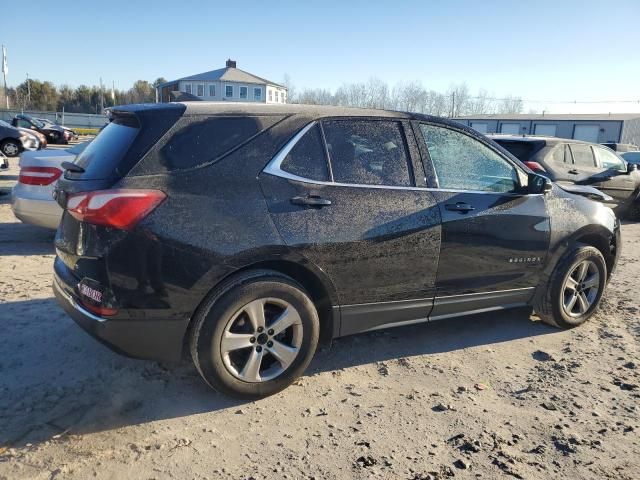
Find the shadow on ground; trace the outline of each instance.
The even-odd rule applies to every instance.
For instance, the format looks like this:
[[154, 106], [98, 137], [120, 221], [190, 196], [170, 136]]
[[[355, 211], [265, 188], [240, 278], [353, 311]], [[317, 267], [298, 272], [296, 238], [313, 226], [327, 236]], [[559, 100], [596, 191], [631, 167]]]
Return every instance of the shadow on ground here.
[[[21, 446], [27, 443], [38, 443], [68, 433], [79, 435], [159, 420], [186, 416], [237, 407], [243, 403], [209, 390], [189, 362], [167, 367], [153, 362], [129, 359], [115, 354], [91, 338], [59, 309], [52, 298], [20, 302], [0, 303], [0, 327], [9, 334], [0, 344], [0, 446]], [[521, 309], [459, 318], [374, 332], [335, 340], [332, 345], [321, 348], [308, 370], [309, 375], [403, 357], [422, 355], [430, 356], [471, 347], [493, 344], [552, 333], [557, 331], [530, 319]], [[286, 398], [287, 390], [278, 395]]]

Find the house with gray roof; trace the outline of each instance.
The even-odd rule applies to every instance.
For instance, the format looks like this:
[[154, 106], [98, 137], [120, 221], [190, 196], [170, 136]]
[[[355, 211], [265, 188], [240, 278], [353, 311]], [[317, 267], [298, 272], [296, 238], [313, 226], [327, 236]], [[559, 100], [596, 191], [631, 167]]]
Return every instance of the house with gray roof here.
[[249, 102], [282, 104], [287, 102], [287, 88], [284, 86], [237, 68], [236, 61], [228, 59], [224, 68], [188, 76], [172, 81], [157, 85], [157, 97], [159, 102], [164, 103], [172, 101], [172, 92], [180, 92], [195, 96], [204, 101], [218, 101]]
[[453, 119], [459, 122], [469, 126], [482, 133], [524, 134], [531, 135], [540, 135], [581, 140], [597, 143], [616, 143], [640, 145], [640, 113], [616, 114], [497, 114], [461, 116]]

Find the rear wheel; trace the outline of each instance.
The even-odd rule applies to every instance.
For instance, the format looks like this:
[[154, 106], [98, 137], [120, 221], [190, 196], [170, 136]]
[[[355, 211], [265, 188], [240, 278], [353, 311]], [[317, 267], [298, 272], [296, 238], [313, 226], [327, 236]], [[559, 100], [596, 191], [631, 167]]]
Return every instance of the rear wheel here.
[[312, 302], [301, 286], [288, 277], [269, 271], [257, 271], [242, 274], [225, 283], [222, 287], [213, 292], [196, 315], [191, 337], [191, 350], [193, 361], [201, 375], [210, 386], [226, 394], [242, 398], [259, 398], [273, 394], [285, 388], [304, 372], [315, 352], [319, 334], [319, 322], [316, 310]]
[[20, 147], [19, 143], [15, 140], [7, 139], [0, 144], [0, 149], [4, 155], [9, 157], [13, 157], [18, 155], [20, 151]]
[[574, 250], [558, 263], [550, 279], [545, 292], [538, 301], [535, 310], [539, 317], [546, 323], [563, 328], [570, 328], [581, 324], [588, 320], [598, 307], [607, 282], [607, 270], [605, 261], [599, 250], [590, 246], [583, 246]]

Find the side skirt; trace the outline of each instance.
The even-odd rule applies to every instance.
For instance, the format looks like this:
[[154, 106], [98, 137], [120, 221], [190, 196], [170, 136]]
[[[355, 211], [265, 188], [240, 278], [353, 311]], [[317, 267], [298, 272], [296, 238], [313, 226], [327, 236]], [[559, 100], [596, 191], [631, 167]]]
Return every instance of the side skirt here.
[[535, 291], [535, 287], [526, 288], [440, 297], [433, 299], [423, 299], [364, 304], [346, 305], [340, 307], [341, 317], [339, 336], [344, 336], [369, 331], [413, 324], [487, 312], [520, 307], [528, 305]]

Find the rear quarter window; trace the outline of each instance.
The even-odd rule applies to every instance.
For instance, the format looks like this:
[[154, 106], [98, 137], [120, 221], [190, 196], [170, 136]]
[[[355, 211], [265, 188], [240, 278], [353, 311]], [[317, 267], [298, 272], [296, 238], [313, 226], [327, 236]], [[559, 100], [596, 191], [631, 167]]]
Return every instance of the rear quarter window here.
[[189, 116], [181, 119], [172, 130], [168, 139], [159, 148], [156, 153], [158, 163], [164, 170], [171, 171], [198, 167], [218, 160], [253, 137], [269, 128], [283, 118], [280, 116]]

